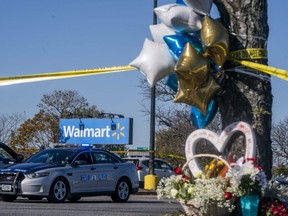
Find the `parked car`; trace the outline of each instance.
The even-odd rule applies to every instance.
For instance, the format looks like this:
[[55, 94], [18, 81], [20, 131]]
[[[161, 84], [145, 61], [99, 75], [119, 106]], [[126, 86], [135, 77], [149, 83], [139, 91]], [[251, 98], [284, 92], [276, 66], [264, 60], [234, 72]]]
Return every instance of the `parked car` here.
[[74, 202], [78, 201], [82, 196], [110, 195], [114, 202], [126, 202], [129, 198], [130, 194], [137, 192], [139, 188], [139, 184], [135, 165], [131, 163], [127, 163], [119, 157], [111, 152], [99, 149], [83, 148], [52, 148], [43, 150], [32, 156], [22, 163], [11, 166], [4, 169], [0, 170], [0, 196], [2, 201], [13, 202], [18, 196], [25, 197], [31, 200], [39, 200], [45, 197], [50, 202], [58, 203], [67, 200]]
[[[136, 168], [138, 176], [139, 181], [139, 185], [142, 189], [144, 186], [144, 177], [149, 174], [149, 158], [147, 157], [132, 157], [130, 158], [123, 158], [125, 161], [132, 162], [136, 165]], [[173, 167], [167, 162], [161, 159], [157, 158], [155, 158], [154, 161], [154, 168], [155, 176], [156, 174], [159, 182], [163, 177], [168, 177], [174, 174], [175, 174]]]
[[7, 145], [1, 142], [0, 143], [0, 169], [7, 167], [13, 164], [21, 162], [23, 159], [24, 158], [23, 155], [19, 154], [18, 154], [11, 148]]

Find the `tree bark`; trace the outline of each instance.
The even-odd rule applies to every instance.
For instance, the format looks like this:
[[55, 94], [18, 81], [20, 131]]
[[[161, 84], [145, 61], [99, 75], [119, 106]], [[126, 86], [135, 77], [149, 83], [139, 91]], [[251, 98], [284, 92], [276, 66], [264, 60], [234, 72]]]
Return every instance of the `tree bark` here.
[[[259, 78], [259, 74], [267, 76], [259, 71], [253, 70], [252, 72], [255, 76], [234, 72], [229, 72], [226, 70], [235, 68], [237, 65], [231, 62], [227, 61], [223, 67], [226, 76], [226, 80], [223, 84], [223, 92], [219, 100], [219, 106], [222, 117], [222, 124], [223, 128], [235, 121], [244, 121], [252, 125], [256, 135], [257, 143], [257, 158], [258, 162], [262, 167], [268, 177], [271, 178], [272, 162], [271, 137], [272, 102], [271, 81]], [[269, 29], [267, 18], [267, 0], [214, 0], [220, 14], [222, 22], [229, 32], [229, 37], [230, 51], [242, 50], [249, 48], [260, 48], [267, 49], [267, 41]], [[267, 64], [267, 58], [249, 60], [263, 64]], [[240, 147], [241, 143], [236, 141], [234, 144]]]

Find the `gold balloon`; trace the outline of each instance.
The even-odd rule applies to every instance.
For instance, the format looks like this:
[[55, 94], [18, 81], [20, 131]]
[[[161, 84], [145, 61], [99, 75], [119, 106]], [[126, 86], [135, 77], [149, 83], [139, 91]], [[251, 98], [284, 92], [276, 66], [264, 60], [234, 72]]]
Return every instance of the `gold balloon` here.
[[220, 67], [224, 64], [228, 55], [229, 49], [229, 36], [227, 31], [225, 27], [219, 22], [215, 20], [214, 20], [208, 16], [205, 16], [202, 24], [201, 35], [201, 41], [206, 55], [208, 55], [214, 62], [214, 63]]
[[190, 43], [187, 43], [177, 63], [175, 72], [178, 80], [178, 91], [174, 99], [174, 102], [185, 103], [192, 105], [199, 109], [203, 114], [206, 114], [208, 105], [211, 99], [220, 91], [220, 87], [209, 72], [209, 60], [200, 54], [194, 49]]
[[187, 43], [184, 48], [175, 67], [176, 71], [175, 72], [177, 76], [177, 78], [191, 82], [193, 82], [191, 84], [193, 87], [198, 85], [206, 81], [207, 77], [208, 69], [209, 66], [208, 59], [204, 57], [196, 51], [194, 47], [189, 43]]

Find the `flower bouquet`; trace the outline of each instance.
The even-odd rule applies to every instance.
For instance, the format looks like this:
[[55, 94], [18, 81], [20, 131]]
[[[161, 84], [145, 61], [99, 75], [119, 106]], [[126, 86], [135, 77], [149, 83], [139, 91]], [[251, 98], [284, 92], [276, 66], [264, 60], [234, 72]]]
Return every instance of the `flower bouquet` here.
[[266, 176], [261, 167], [255, 163], [256, 159], [254, 158], [250, 158], [246, 159], [240, 158], [235, 164], [231, 164], [231, 166], [226, 175], [230, 180], [231, 184], [236, 188], [237, 188], [237, 192], [239, 197], [246, 195], [263, 195], [268, 183]]
[[253, 158], [244, 159], [240, 158], [235, 164], [231, 164], [231, 166], [226, 175], [227, 178], [229, 178], [231, 184], [236, 190], [236, 196], [240, 197], [242, 214], [246, 216], [258, 216], [258, 207], [260, 199], [264, 194], [264, 192], [267, 186], [267, 179], [265, 174], [260, 166], [255, 163], [257, 159]]
[[288, 198], [288, 176], [281, 175], [273, 177], [269, 182], [265, 190], [265, 193], [263, 198], [260, 202], [260, 211], [258, 215], [261, 216], [288, 216], [288, 210], [287, 206]]
[[[211, 172], [206, 172], [211, 174], [205, 176], [203, 173], [199, 173], [196, 177], [192, 177], [186, 170], [186, 168], [190, 161], [187, 161], [182, 168], [175, 169], [176, 175], [172, 175], [171, 177], [165, 178], [160, 181], [156, 191], [157, 191], [158, 199], [164, 198], [177, 199], [180, 203], [184, 210], [186, 215], [192, 215], [203, 216], [207, 215], [212, 216], [220, 215], [222, 216], [229, 215], [233, 210], [235, 208], [232, 197], [236, 194], [236, 190], [231, 185], [228, 178], [223, 177], [208, 177], [212, 175]], [[224, 163], [216, 163], [213, 160], [208, 167], [210, 167], [209, 171], [224, 164], [228, 166], [230, 165], [223, 159], [215, 155], [205, 154], [197, 155], [197, 157], [207, 156], [216, 158], [222, 161]], [[213, 174], [215, 176], [217, 175], [214, 172]]]
[[220, 157], [215, 155], [205, 154], [200, 154], [193, 157], [213, 157], [215, 159], [205, 166], [205, 174], [201, 172], [193, 176], [186, 168], [190, 161], [187, 161], [182, 168], [175, 168], [176, 175], [161, 180], [156, 190], [159, 199], [166, 197], [166, 198], [175, 199], [179, 201], [185, 211], [185, 215], [206, 216], [206, 215], [213, 216], [219, 215], [223, 216], [233, 214], [233, 215], [258, 216], [288, 216], [288, 176], [277, 176], [268, 181], [265, 174], [260, 166], [256, 164], [256, 158], [240, 158], [237, 162], [229, 163]]

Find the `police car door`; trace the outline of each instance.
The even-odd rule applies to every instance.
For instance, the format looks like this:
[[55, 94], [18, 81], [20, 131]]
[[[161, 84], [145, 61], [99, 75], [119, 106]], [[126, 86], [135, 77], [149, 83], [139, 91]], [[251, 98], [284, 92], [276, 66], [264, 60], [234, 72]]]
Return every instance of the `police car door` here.
[[72, 172], [70, 173], [72, 181], [73, 181], [71, 185], [71, 192], [90, 192], [94, 188], [94, 184], [96, 184], [95, 179], [93, 175], [93, 166], [91, 157], [90, 152], [82, 152], [76, 157], [72, 163]]
[[116, 182], [118, 178], [119, 172], [118, 161], [114, 158], [104, 152], [92, 152], [92, 156], [94, 161], [95, 168], [94, 172], [96, 176], [97, 187], [96, 190], [99, 191], [112, 191], [114, 190], [116, 186]]

